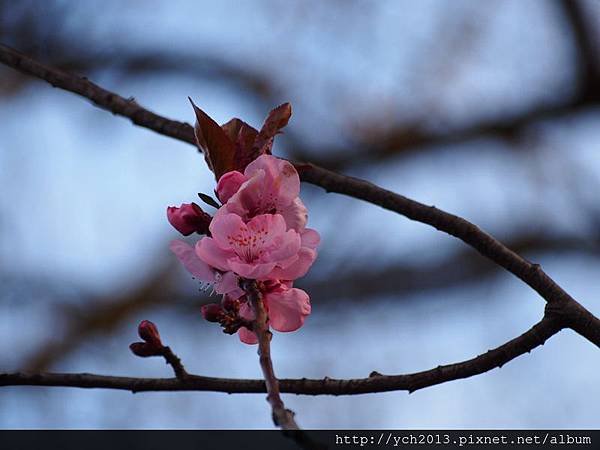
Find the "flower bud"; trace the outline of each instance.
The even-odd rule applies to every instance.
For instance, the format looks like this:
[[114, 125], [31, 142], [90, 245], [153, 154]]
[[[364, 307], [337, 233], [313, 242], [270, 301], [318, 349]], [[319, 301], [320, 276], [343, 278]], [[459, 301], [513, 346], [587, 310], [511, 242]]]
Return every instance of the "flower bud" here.
[[150, 346], [156, 348], [162, 348], [163, 346], [158, 330], [155, 324], [147, 320], [143, 320], [138, 327], [138, 333], [141, 338]]
[[145, 342], [135, 342], [130, 344], [129, 348], [136, 356], [143, 357], [157, 356], [161, 355], [161, 348], [158, 348]]
[[201, 309], [202, 314], [205, 320], [212, 322], [220, 322], [220, 321], [224, 315], [223, 309], [220, 304], [212, 303], [214, 304], [203, 305]]
[[189, 204], [183, 204], [179, 207], [172, 206], [167, 208], [167, 217], [172, 226], [185, 236], [187, 236], [195, 232], [202, 234], [207, 234], [212, 217], [201, 209], [201, 207], [194, 203]]

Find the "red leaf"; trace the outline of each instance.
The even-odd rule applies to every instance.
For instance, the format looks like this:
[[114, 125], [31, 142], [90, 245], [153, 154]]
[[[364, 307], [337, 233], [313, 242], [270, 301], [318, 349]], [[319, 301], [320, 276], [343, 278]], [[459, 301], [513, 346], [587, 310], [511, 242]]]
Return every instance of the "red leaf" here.
[[248, 136], [254, 139], [258, 133], [258, 131], [248, 124], [242, 120], [238, 118], [232, 118], [231, 120], [221, 126], [229, 138], [232, 142], [236, 142], [241, 134]]
[[258, 156], [271, 153], [271, 149], [275, 135], [278, 134], [281, 129], [287, 125], [292, 113], [291, 103], [284, 103], [271, 111], [267, 117], [254, 143], [253, 149]]
[[235, 154], [234, 158], [235, 170], [243, 172], [247, 165], [261, 155], [254, 148], [255, 141], [258, 135], [258, 131], [254, 128], [238, 118], [235, 118], [221, 126], [235, 144]]
[[234, 163], [235, 147], [233, 142], [228, 135], [214, 120], [198, 107], [189, 99], [193, 107], [197, 121], [195, 127], [195, 135], [197, 144], [204, 154], [207, 163], [209, 167], [214, 173], [217, 180], [225, 173], [234, 169]]

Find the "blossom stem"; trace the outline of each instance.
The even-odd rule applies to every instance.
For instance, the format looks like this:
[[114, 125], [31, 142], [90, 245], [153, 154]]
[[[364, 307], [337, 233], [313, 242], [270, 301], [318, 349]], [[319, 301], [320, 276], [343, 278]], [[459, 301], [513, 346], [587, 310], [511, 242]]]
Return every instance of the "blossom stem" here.
[[285, 430], [297, 430], [299, 428], [294, 418], [294, 412], [286, 408], [280, 396], [279, 380], [275, 376], [270, 350], [270, 343], [272, 335], [268, 327], [268, 316], [263, 302], [262, 295], [257, 286], [255, 280], [243, 280], [240, 284], [254, 308], [256, 317], [253, 323], [253, 330], [256, 334], [258, 338], [258, 354], [261, 367], [265, 381], [267, 393], [267, 400], [271, 406], [273, 420], [276, 425]]

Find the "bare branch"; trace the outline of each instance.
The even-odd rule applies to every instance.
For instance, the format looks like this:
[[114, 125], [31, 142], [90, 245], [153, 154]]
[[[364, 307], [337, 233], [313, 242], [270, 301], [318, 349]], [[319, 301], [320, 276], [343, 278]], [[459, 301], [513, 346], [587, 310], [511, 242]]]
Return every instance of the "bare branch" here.
[[[569, 316], [569, 327], [573, 329], [576, 323], [578, 328], [587, 330], [583, 336], [600, 347], [600, 320], [584, 308], [566, 292], [550, 277], [544, 272], [539, 264], [531, 263], [467, 220], [444, 211], [432, 206], [428, 206], [375, 185], [367, 181], [333, 172], [310, 164], [297, 164], [302, 180], [320, 186], [328, 192], [335, 192], [366, 201], [398, 213], [412, 220], [424, 223], [458, 238], [475, 249], [480, 253], [515, 275], [541, 295], [547, 302], [552, 303], [555, 312], [562, 310], [561, 314]], [[591, 332], [593, 328], [599, 335]]]
[[139, 106], [134, 99], [127, 99], [104, 89], [85, 78], [43, 65], [7, 46], [0, 44], [0, 62], [32, 76], [45, 80], [53, 86], [75, 93], [90, 100], [97, 106], [118, 115], [129, 118], [133, 123], [153, 130], [161, 134], [195, 145], [193, 129], [189, 124], [167, 119]]
[[[499, 367], [539, 346], [563, 328], [559, 318], [552, 315], [546, 315], [543, 319], [524, 334], [496, 348], [469, 360], [453, 364], [440, 366], [426, 371], [402, 375], [383, 375], [373, 372], [368, 378], [352, 379], [280, 379], [279, 384], [281, 392], [306, 395], [349, 395], [397, 391], [414, 391], [446, 382], [478, 375]], [[237, 379], [219, 378], [189, 375], [183, 380], [175, 378], [138, 378], [96, 375], [92, 374], [42, 373], [35, 374], [21, 373], [0, 373], [0, 386], [43, 386], [114, 389], [134, 392], [153, 391], [210, 391], [232, 393], [267, 393], [265, 381], [253, 379]]]

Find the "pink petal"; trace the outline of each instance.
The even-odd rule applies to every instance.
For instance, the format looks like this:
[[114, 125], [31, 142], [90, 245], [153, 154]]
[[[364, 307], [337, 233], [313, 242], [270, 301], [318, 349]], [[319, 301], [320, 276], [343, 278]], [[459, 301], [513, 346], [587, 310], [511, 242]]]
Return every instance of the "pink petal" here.
[[273, 261], [283, 261], [296, 255], [300, 249], [301, 245], [301, 239], [299, 234], [293, 230], [289, 230], [283, 234], [283, 235], [273, 238], [273, 243], [275, 247], [268, 255], [269, 259]]
[[263, 242], [263, 246], [268, 247], [274, 244], [279, 245], [282, 238], [283, 240], [291, 239], [285, 237], [287, 228], [286, 229], [285, 219], [280, 214], [263, 214], [253, 218], [248, 222], [247, 227], [250, 233], [254, 235], [261, 235], [264, 237], [258, 238]]
[[258, 343], [258, 339], [256, 334], [245, 327], [241, 327], [238, 331], [238, 334], [240, 341], [246, 344], [253, 345]]
[[215, 216], [215, 217], [211, 223], [210, 228], [211, 233], [217, 245], [223, 249], [234, 249], [233, 245], [232, 238], [240, 238], [246, 235], [248, 232], [247, 226], [243, 221], [241, 217], [235, 214], [220, 214]]
[[298, 197], [300, 192], [300, 180], [297, 171], [291, 163], [285, 160], [269, 155], [262, 155], [249, 164], [245, 170], [245, 174], [249, 179], [255, 173], [262, 169], [265, 173], [265, 189], [267, 194], [277, 194], [278, 203], [282, 205], [287, 205], [292, 202], [294, 198]]
[[265, 211], [265, 209], [271, 209], [275, 208], [275, 203], [267, 201], [274, 194], [267, 191], [265, 178], [266, 176], [265, 171], [261, 170], [255, 173], [250, 177], [247, 176], [247, 181], [241, 186], [236, 194], [230, 198], [227, 204], [227, 208], [229, 212], [235, 213], [247, 219], [252, 217], [270, 211]]
[[226, 203], [235, 193], [237, 193], [241, 185], [246, 181], [246, 177], [241, 173], [237, 171], [232, 171], [226, 173], [219, 179], [216, 190], [217, 195], [219, 199], [222, 203]]
[[298, 259], [287, 267], [278, 267], [269, 274], [270, 279], [290, 280], [294, 280], [303, 276], [306, 274], [316, 258], [317, 252], [314, 250], [307, 247], [302, 247], [298, 252]]
[[[258, 341], [256, 334], [245, 327], [241, 327], [238, 331], [238, 335], [241, 341], [247, 344], [256, 344]], [[251, 321], [255, 319], [255, 314], [252, 308], [247, 301], [240, 305], [239, 313], [241, 317], [247, 320]]]
[[213, 269], [206, 263], [197, 256], [193, 248], [185, 242], [180, 240], [173, 240], [169, 246], [171, 250], [179, 259], [187, 270], [199, 280], [207, 282], [214, 282], [215, 278]]
[[287, 206], [277, 212], [283, 216], [287, 225], [288, 229], [292, 229], [298, 232], [303, 231], [307, 222], [308, 218], [307, 209], [298, 196]]
[[236, 254], [230, 250], [225, 250], [218, 246], [214, 239], [209, 237], [204, 237], [196, 243], [195, 252], [198, 258], [200, 259], [210, 266], [224, 272], [231, 270], [229, 267], [228, 260]]
[[320, 242], [320, 235], [316, 230], [312, 229], [305, 229], [301, 234], [302, 247], [307, 247], [312, 249], [316, 249]]
[[[300, 247], [300, 236], [293, 230], [286, 231], [285, 221], [281, 215], [266, 214], [257, 216], [250, 220], [247, 225], [237, 214], [221, 214], [216, 216], [211, 225], [212, 236], [218, 247], [236, 255], [231, 257], [226, 261], [218, 261], [222, 266], [226, 265], [240, 275], [246, 277], [264, 277], [274, 266], [268, 264], [292, 257]], [[200, 255], [208, 264], [214, 264]]]
[[215, 274], [215, 282], [214, 286], [215, 290], [218, 294], [226, 294], [230, 296], [234, 299], [236, 299], [244, 295], [244, 291], [239, 287], [238, 282], [238, 278], [233, 272], [229, 271], [222, 274]]
[[276, 266], [276, 262], [260, 263], [246, 263], [242, 262], [237, 258], [231, 258], [228, 262], [229, 267], [236, 273], [241, 276], [245, 278], [254, 279], [260, 280], [261, 279], [267, 278]]
[[292, 288], [279, 292], [275, 292], [265, 295], [265, 300], [267, 304], [269, 312], [269, 321], [272, 328], [278, 331], [285, 332], [295, 331], [303, 325], [305, 318], [311, 313], [311, 308], [309, 296], [302, 289]]

